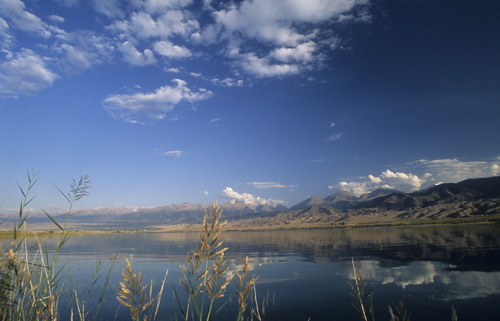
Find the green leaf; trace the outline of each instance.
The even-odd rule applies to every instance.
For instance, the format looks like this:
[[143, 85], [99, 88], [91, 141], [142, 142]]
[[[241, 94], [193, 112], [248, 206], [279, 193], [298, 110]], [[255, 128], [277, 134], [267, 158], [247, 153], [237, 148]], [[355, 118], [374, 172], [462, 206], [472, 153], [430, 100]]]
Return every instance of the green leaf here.
[[47, 217], [62, 231], [64, 231], [64, 229], [49, 215], [46, 211], [42, 209], [42, 210]]

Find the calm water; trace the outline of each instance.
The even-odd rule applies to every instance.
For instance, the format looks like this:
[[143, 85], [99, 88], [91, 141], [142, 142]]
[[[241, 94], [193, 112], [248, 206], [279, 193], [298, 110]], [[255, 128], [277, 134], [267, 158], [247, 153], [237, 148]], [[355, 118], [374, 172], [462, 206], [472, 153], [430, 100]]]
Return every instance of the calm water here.
[[[355, 260], [369, 284], [374, 285], [375, 320], [389, 320], [388, 305], [394, 306], [402, 299], [413, 320], [450, 320], [452, 303], [458, 311], [458, 320], [498, 320], [498, 304], [500, 300], [500, 226], [466, 226], [376, 229], [264, 232], [230, 232], [224, 234], [225, 243], [230, 249], [231, 271], [240, 270], [245, 257], [249, 255], [252, 273], [259, 276], [256, 289], [260, 301], [268, 297], [265, 320], [358, 320], [359, 316], [352, 306], [347, 282], [353, 277], [351, 258]], [[184, 263], [188, 251], [195, 248], [198, 242], [198, 235], [194, 233], [180, 233], [73, 236], [65, 246], [60, 261], [68, 261], [69, 284], [74, 284], [85, 293], [84, 282], [91, 280], [91, 270], [97, 260], [103, 260], [105, 269], [110, 267], [109, 259], [115, 255], [119, 255], [112, 273], [113, 282], [101, 314], [102, 318], [111, 320], [115, 318], [117, 306], [114, 293], [126, 258], [131, 261], [133, 268], [140, 270], [146, 278], [160, 281], [168, 269], [169, 275], [160, 310], [159, 320], [173, 320], [175, 312], [179, 313], [173, 300], [172, 285], [179, 286], [179, 264]], [[226, 307], [219, 319], [234, 320], [236, 314], [234, 294], [233, 304]], [[118, 320], [127, 319], [127, 311], [123, 308], [118, 311]], [[226, 296], [234, 292], [234, 288], [230, 288]], [[49, 245], [54, 238], [45, 238]]]

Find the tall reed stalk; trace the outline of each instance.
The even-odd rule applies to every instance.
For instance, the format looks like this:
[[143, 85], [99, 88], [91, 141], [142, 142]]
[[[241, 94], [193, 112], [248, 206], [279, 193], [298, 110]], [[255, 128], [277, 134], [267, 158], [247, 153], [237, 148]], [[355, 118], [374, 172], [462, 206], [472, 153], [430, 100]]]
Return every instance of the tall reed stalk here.
[[[79, 181], [72, 180], [69, 193], [64, 193], [57, 188], [69, 203], [66, 219], [63, 225], [58, 224], [45, 210], [45, 214], [55, 225], [60, 231], [58, 241], [54, 249], [50, 249], [46, 244], [42, 244], [36, 233], [31, 233], [35, 240], [36, 249], [32, 254], [28, 249], [26, 222], [28, 215], [27, 207], [33, 199], [31, 193], [38, 179], [38, 172], [28, 170], [28, 186], [23, 189], [19, 183], [18, 186], [22, 195], [18, 220], [13, 227], [13, 242], [3, 250], [3, 243], [0, 255], [0, 320], [41, 320], [56, 321], [59, 317], [58, 304], [64, 281], [62, 273], [64, 266], [56, 267], [59, 251], [69, 238], [67, 223], [75, 202], [88, 195], [89, 181], [88, 176], [82, 176]], [[22, 230], [22, 236], [18, 234]]]
[[359, 313], [363, 321], [368, 321], [368, 313], [371, 317], [372, 321], [376, 320], [375, 319], [374, 314], [373, 303], [373, 299], [372, 288], [366, 289], [367, 283], [363, 279], [362, 270], [357, 271], [355, 265], [353, 257], [352, 260], [352, 264], [354, 276], [352, 280], [348, 283], [351, 289], [350, 295], [354, 298], [355, 302], [352, 304]]
[[203, 224], [203, 231], [200, 235], [200, 242], [197, 248], [193, 251], [188, 253], [187, 260], [187, 264], [181, 265], [182, 278], [180, 278], [180, 284], [188, 296], [187, 302], [183, 305], [177, 291], [174, 286], [174, 293], [181, 311], [182, 319], [186, 321], [190, 318], [201, 321], [206, 320], [212, 320], [214, 317], [227, 302], [218, 305], [220, 299], [224, 297], [226, 289], [232, 278], [232, 275], [227, 275], [228, 268], [225, 253], [229, 248], [222, 248], [223, 242], [221, 238], [222, 227], [227, 223], [220, 221], [222, 211], [216, 201], [211, 208], [209, 213], [205, 212]]

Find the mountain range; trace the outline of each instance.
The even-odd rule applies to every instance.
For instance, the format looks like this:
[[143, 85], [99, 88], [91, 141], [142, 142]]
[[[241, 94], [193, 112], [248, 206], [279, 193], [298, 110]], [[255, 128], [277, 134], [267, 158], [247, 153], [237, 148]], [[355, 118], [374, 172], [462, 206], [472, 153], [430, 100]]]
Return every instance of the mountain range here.
[[[459, 218], [472, 219], [500, 216], [500, 176], [496, 177], [471, 179], [456, 183], [441, 184], [421, 191], [406, 193], [388, 189], [379, 189], [358, 197], [346, 192], [340, 192], [324, 198], [311, 197], [289, 208], [280, 205], [274, 206], [252, 204], [233, 201], [220, 205], [223, 212], [223, 217], [228, 220], [228, 229], [296, 228], [333, 227], [363, 225], [401, 224], [407, 222], [422, 222], [446, 220]], [[70, 221], [75, 227], [83, 229], [106, 229], [117, 228], [122, 229], [149, 228], [176, 229], [181, 230], [193, 228], [202, 221], [205, 211], [209, 211], [210, 205], [183, 203], [151, 208], [108, 208], [83, 210], [70, 217]], [[48, 218], [31, 217], [28, 222], [42, 228], [48, 223]], [[65, 219], [64, 214], [53, 218], [59, 222]]]

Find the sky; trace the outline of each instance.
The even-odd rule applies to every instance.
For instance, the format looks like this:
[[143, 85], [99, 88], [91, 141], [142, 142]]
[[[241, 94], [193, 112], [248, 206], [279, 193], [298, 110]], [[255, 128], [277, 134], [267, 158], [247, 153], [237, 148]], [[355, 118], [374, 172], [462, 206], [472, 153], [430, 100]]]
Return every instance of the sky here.
[[325, 197], [342, 190], [359, 195], [382, 187], [410, 192], [444, 182], [500, 175], [500, 2], [495, 0], [251, 0], [224, 1], [208, 0], [0, 0], [0, 211], [7, 213], [18, 208], [22, 196], [18, 186], [27, 187], [27, 172], [39, 172], [33, 192], [33, 208], [56, 209], [67, 205], [57, 188], [66, 191], [72, 179], [88, 174], [91, 180], [90, 196], [79, 201], [79, 207], [151, 207], [184, 202], [208, 204], [233, 200], [250, 203], [291, 206], [311, 196]]

